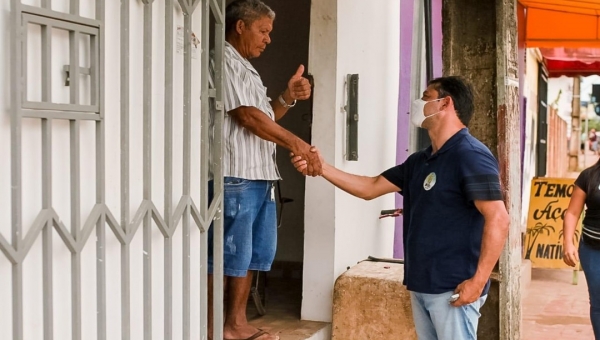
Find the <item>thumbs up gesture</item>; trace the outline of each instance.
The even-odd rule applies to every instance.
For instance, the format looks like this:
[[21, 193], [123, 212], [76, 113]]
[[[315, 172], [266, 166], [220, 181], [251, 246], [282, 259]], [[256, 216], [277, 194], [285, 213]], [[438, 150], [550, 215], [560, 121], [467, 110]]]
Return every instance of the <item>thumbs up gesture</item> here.
[[300, 64], [296, 72], [290, 79], [288, 82], [288, 87], [284, 94], [290, 96], [284, 96], [284, 100], [288, 103], [290, 103], [295, 100], [305, 100], [309, 98], [311, 94], [311, 87], [308, 80], [301, 75], [304, 73], [304, 66]]

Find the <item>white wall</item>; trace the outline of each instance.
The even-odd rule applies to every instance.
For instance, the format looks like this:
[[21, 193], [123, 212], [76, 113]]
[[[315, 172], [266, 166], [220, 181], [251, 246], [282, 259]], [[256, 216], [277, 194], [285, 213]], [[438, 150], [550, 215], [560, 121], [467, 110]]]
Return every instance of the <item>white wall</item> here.
[[588, 101], [590, 100], [590, 96], [592, 92], [592, 85], [596, 84], [600, 84], [600, 75], [592, 75], [582, 78], [580, 93], [581, 93], [581, 100], [584, 101]]
[[[345, 136], [345, 114], [338, 114], [336, 124], [338, 131], [336, 143], [342, 150], [336, 150], [335, 159], [335, 166], [350, 173], [373, 176], [395, 165], [396, 151], [396, 133], [399, 69], [399, 3], [395, 1], [384, 1], [377, 4], [356, 0], [351, 2], [345, 1], [338, 8], [338, 80], [342, 80], [346, 74], [359, 73], [359, 162], [346, 161], [344, 156]], [[348, 267], [370, 255], [391, 257], [393, 246], [393, 219], [377, 219], [381, 210], [394, 208], [394, 198], [392, 194], [369, 202], [362, 201], [337, 189], [336, 212], [336, 274], [341, 274]], [[343, 86], [338, 86], [339, 107], [345, 106], [345, 97]]]
[[[570, 135], [571, 129], [571, 119], [573, 92], [573, 78], [562, 76], [558, 78], [548, 78], [548, 105], [554, 105], [557, 109], [558, 115], [567, 121], [568, 129], [568, 135]], [[588, 91], [591, 92], [591, 85]], [[589, 92], [587, 96], [589, 98]]]
[[[592, 85], [600, 84], [600, 75], [592, 75], [585, 77], [581, 78], [581, 89], [580, 87], [581, 102], [585, 102], [589, 103], [591, 99], [592, 89]], [[585, 118], [588, 111], [589, 111], [589, 116], [588, 114], [590, 120], [599, 120], [600, 117], [593, 112], [593, 105], [586, 107], [582, 105], [580, 113], [581, 118]], [[570, 85], [571, 90], [573, 86], [573, 81], [571, 77]], [[582, 129], [585, 129], [585, 124], [583, 124]], [[569, 106], [569, 117], [571, 111]], [[570, 118], [569, 123], [570, 125]]]
[[523, 171], [522, 211], [521, 222], [523, 232], [525, 231], [527, 220], [530, 199], [531, 181], [535, 175], [536, 171], [536, 162], [537, 152], [536, 148], [537, 132], [538, 100], [538, 95], [537, 91], [538, 85], [538, 55], [534, 49], [527, 49], [526, 66], [526, 70], [523, 94], [526, 98], [527, 102], [525, 109], [526, 129], [525, 133]]
[[[121, 215], [120, 192], [120, 157], [121, 153], [120, 130], [120, 104], [122, 99], [120, 84], [120, 1], [106, 1], [106, 48], [103, 55], [106, 61], [105, 106], [106, 138], [106, 202], [113, 215], [119, 220]], [[130, 48], [130, 163], [130, 219], [135, 214], [142, 200], [142, 108], [143, 6], [141, 1], [131, 1]], [[3, 84], [0, 93], [0, 157], [5, 161], [0, 168], [0, 233], [10, 242], [11, 236], [10, 159], [10, 31], [10, 1], [1, 1], [0, 6], [0, 43], [4, 51], [0, 55], [0, 80]], [[164, 141], [164, 2], [155, 2], [153, 6], [153, 71], [152, 101], [153, 137], [152, 164], [153, 202], [162, 214], [164, 203]], [[27, 232], [41, 208], [41, 132], [39, 119], [23, 119], [23, 233]], [[71, 339], [71, 254], [54, 230], [53, 245], [54, 339]], [[41, 339], [43, 330], [42, 303], [42, 248], [40, 235], [28, 254], [24, 264], [24, 334], [26, 339]], [[56, 120], [53, 124], [53, 205], [65, 226], [70, 230], [69, 122]], [[106, 226], [107, 320], [107, 339], [121, 338], [121, 246]], [[94, 231], [82, 252], [82, 339], [96, 339], [96, 244]], [[95, 122], [81, 122], [81, 221], [85, 223], [95, 202]], [[173, 204], [177, 204], [182, 192], [183, 54], [173, 51], [175, 57], [174, 116], [174, 183]], [[131, 247], [131, 339], [141, 339], [143, 334], [143, 272], [142, 229], [140, 226]], [[156, 227], [152, 232], [153, 261], [152, 265], [153, 337], [162, 339], [164, 323], [163, 237]], [[200, 78], [199, 57], [194, 60], [193, 92], [192, 175], [191, 194], [198, 205], [200, 186], [198, 173], [200, 161], [199, 108]], [[0, 312], [1, 338], [12, 339], [12, 310], [11, 265], [4, 255], [0, 252], [0, 300], [4, 302]], [[173, 270], [173, 338], [181, 338], [182, 282], [181, 225], [174, 235]], [[53, 34], [53, 100], [68, 102], [68, 89], [61, 84], [62, 63], [68, 60], [68, 48], [68, 35]], [[199, 230], [192, 224], [191, 283], [192, 337], [199, 338], [199, 281]], [[36, 67], [32, 61], [39, 62], [39, 29], [29, 29], [29, 65], [33, 71]], [[30, 73], [30, 98], [39, 98], [39, 73]], [[93, 17], [95, 0], [81, 0], [82, 15]], [[70, 0], [53, 0], [53, 10], [68, 11]], [[200, 8], [193, 16], [195, 34], [200, 35]], [[175, 26], [183, 26], [183, 15], [177, 4]], [[29, 0], [28, 4], [39, 5], [40, 1]]]
[[[314, 1], [311, 16], [310, 59], [309, 63], [316, 80], [314, 106], [313, 142], [322, 152], [327, 162], [345, 171], [356, 174], [374, 176], [395, 165], [396, 151], [396, 132], [399, 68], [399, 2], [391, 0], [374, 3], [357, 0], [339, 2], [335, 0]], [[394, 228], [393, 219], [378, 220], [380, 210], [394, 208], [394, 198], [392, 194], [367, 202], [334, 188], [322, 178], [308, 178], [306, 188], [304, 286], [302, 319], [330, 321], [331, 317], [333, 282], [348, 268], [370, 255], [392, 257]], [[342, 109], [345, 104], [345, 75], [359, 73], [359, 161], [345, 161], [346, 116]]]

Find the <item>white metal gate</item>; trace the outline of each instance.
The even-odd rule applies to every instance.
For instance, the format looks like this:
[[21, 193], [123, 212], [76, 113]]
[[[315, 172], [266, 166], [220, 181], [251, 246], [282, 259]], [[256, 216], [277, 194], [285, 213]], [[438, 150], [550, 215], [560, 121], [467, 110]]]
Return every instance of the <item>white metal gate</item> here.
[[[220, 141], [223, 115], [221, 69], [216, 70], [216, 88], [208, 88], [209, 35], [214, 33], [216, 65], [222, 65], [224, 37], [224, 0], [126, 0], [116, 1], [94, 0], [10, 0], [10, 77], [3, 87], [10, 87], [10, 125], [2, 126], [3, 131], [10, 132], [10, 156], [6, 153], [3, 158], [10, 159], [10, 189], [3, 193], [11, 204], [2, 206], [2, 215], [10, 215], [10, 224], [0, 228], [0, 249], [8, 261], [0, 261], [0, 280], [0, 296], [11, 296], [0, 309], [0, 339], [139, 339], [206, 338], [207, 272], [207, 231], [213, 221], [215, 230], [215, 325], [222, 325], [222, 185], [220, 145], [216, 145], [213, 160], [208, 157], [208, 120], [209, 100], [214, 100], [219, 111], [216, 121], [215, 140]], [[215, 163], [215, 197], [210, 205], [207, 200], [208, 162]], [[200, 38], [193, 33], [194, 16], [201, 23]], [[222, 338], [222, 327], [216, 327], [214, 339]], [[131, 37], [142, 36], [141, 43]]]

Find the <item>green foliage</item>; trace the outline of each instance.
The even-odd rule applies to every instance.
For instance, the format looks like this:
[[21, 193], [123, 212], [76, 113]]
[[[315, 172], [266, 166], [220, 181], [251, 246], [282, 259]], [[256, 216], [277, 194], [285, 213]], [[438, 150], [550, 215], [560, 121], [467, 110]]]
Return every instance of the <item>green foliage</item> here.
[[[596, 131], [600, 130], [600, 120], [598, 119], [590, 119], [588, 122], [588, 131], [592, 129], [592, 128], [596, 129]], [[586, 120], [582, 121], [582, 127], [584, 130], [585, 126], [585, 121]]]

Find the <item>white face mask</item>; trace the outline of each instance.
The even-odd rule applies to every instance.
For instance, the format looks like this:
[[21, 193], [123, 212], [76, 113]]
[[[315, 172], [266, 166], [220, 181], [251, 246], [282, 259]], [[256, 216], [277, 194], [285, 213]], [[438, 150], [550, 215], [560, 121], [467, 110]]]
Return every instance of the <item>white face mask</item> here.
[[424, 107], [427, 103], [442, 100], [443, 98], [433, 100], [429, 101], [425, 101], [421, 99], [417, 99], [411, 103], [410, 117], [411, 123], [417, 127], [421, 127], [426, 118], [429, 118], [441, 112], [441, 110], [428, 116], [425, 116]]

